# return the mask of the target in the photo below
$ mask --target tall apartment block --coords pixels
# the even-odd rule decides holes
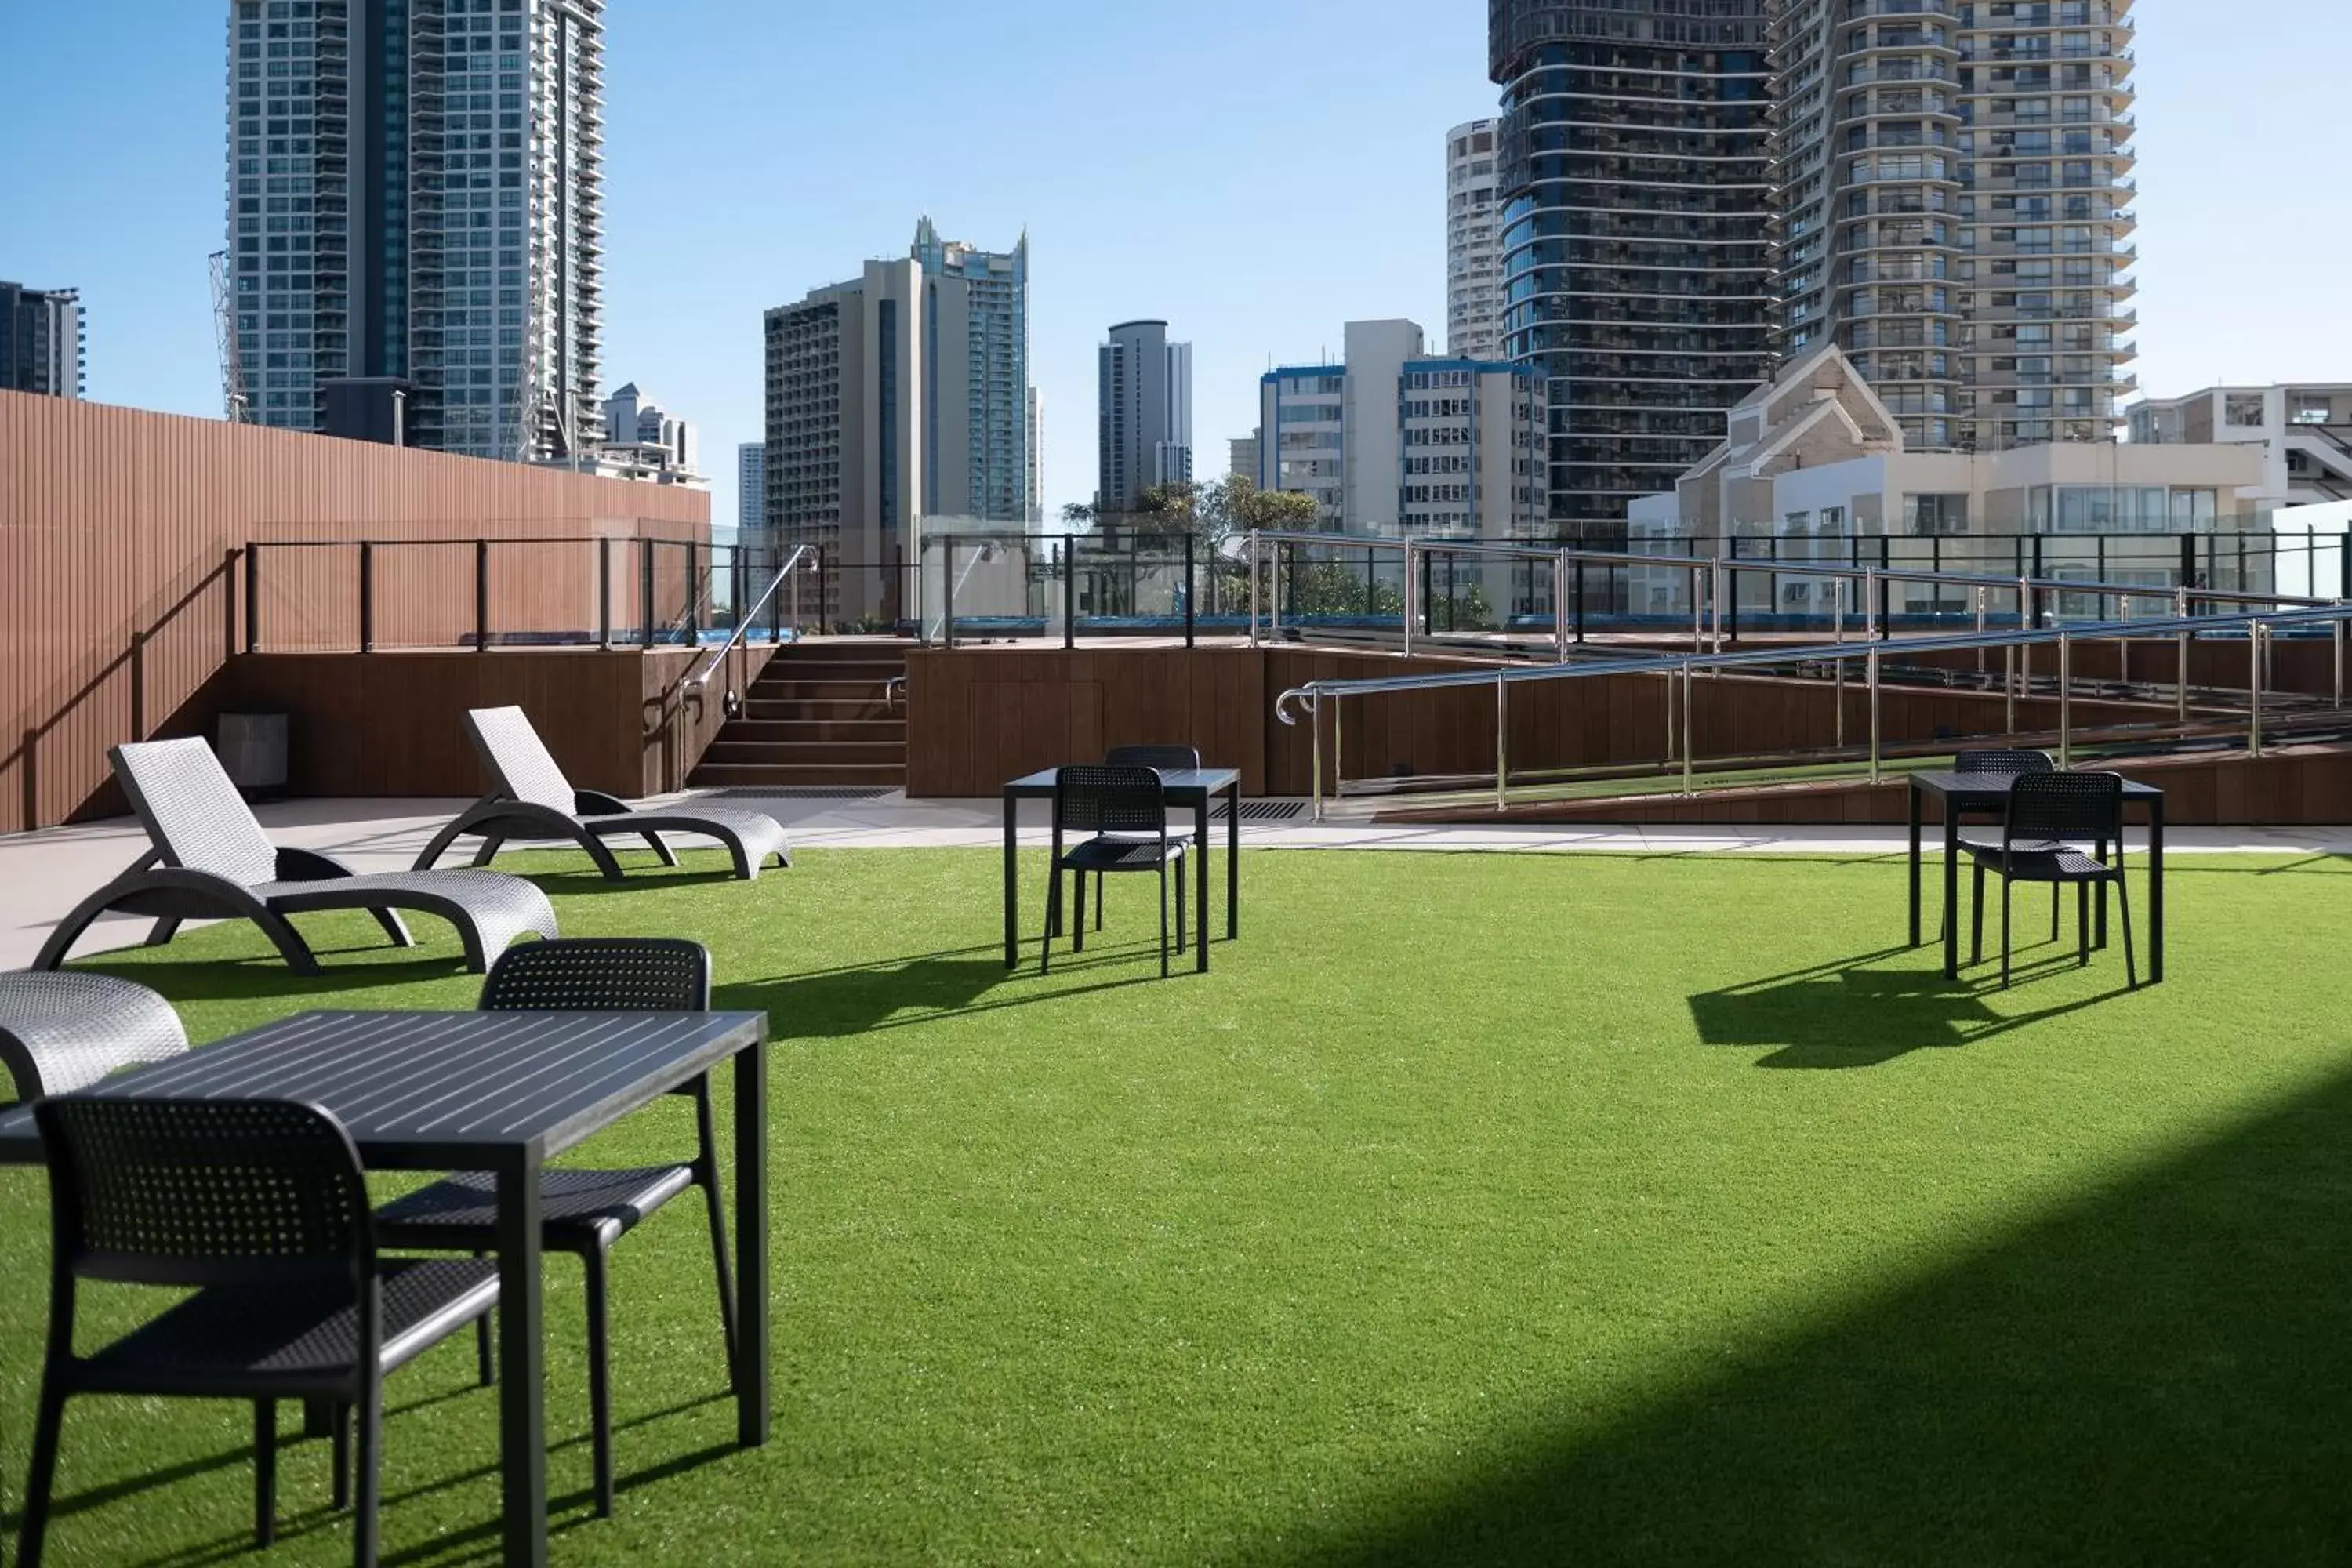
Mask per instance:
[[[738,468],[737,534],[739,542],[747,545],[760,545],[765,513],[765,443],[740,443],[737,448]]]
[[[2133,322],[2131,0],[1774,0],[1769,42],[1777,85],[1773,150],[1781,194],[1775,237],[1783,275],[1783,346],[1792,356],[1833,339],[1897,418],[1912,449],[1996,449],[2046,441],[2110,439],[2134,345],[2125,335]]]
[[[1044,419],[1042,393],[1034,386],[1028,388],[1026,406],[1026,463],[1025,489],[1026,521],[1033,525],[1044,522],[1043,480]]]
[[[1304,491],[1316,499],[1321,523],[1348,531],[1417,538],[1507,539],[1541,530],[1547,503],[1540,483],[1545,437],[1542,377],[1528,367],[1436,355],[1426,347],[1422,328],[1408,320],[1347,322],[1344,364],[1276,368],[1261,378],[1260,438],[1253,442],[1259,489]]]
[[[1141,320],[1113,325],[1098,352],[1098,479],[1096,506],[1104,515],[1132,511],[1142,490],[1154,486],[1192,480],[1192,344],[1168,342],[1165,321]]]
[[[1672,488],[1676,477],[1723,440],[1726,411],[1769,373],[1773,298],[1768,213],[1771,180],[1764,0],[1489,0],[1490,76],[1501,89],[1503,357],[1536,371],[1548,385],[1547,511],[1555,528],[1597,540],[1620,539],[1633,498]]]
[[[1482,119],[1454,127],[1447,134],[1448,353],[1454,356],[1492,361],[1500,357],[1501,280],[1497,228],[1496,120]]]
[[[77,289],[32,290],[14,282],[0,281],[0,389],[73,398],[86,396],[87,346],[86,323]]]
[[[928,216],[919,221],[912,250],[929,288],[927,388],[935,411],[924,423],[929,451],[923,512],[1024,524],[1030,515],[1028,333],[1028,247],[1025,233],[1011,252],[992,253],[962,242],[942,240]]]
[[[253,419],[306,431],[330,428],[330,386],[338,382],[383,383],[404,391],[411,442],[469,455],[526,459],[566,455],[596,437],[601,309],[602,0],[233,0],[229,7],[228,231],[236,343]]]

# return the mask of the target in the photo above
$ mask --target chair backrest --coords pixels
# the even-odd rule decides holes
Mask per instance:
[[[2055,771],[2055,763],[2046,752],[2021,749],[1975,749],[1958,752],[1954,770],[1960,773],[1996,773],[2017,774],[2050,773]]]
[[[1104,760],[1107,765],[1152,768],[1156,770],[1199,770],[1202,766],[1199,750],[1189,745],[1130,745],[1108,748]]]
[[[247,888],[276,879],[277,850],[206,742],[199,737],[119,744],[109,752],[117,780],[165,864],[215,875]]]
[[[1057,828],[1082,832],[1165,833],[1167,819],[1164,788],[1159,773],[1149,767],[1074,764],[1057,769],[1055,801],[1055,823]]]
[[[558,938],[509,947],[494,963],[485,981],[478,1007],[486,1011],[707,1011],[710,1004],[710,963],[707,949],[691,941],[668,937]]]
[[[466,721],[480,759],[499,794],[520,802],[543,806],[569,816],[573,814],[577,795],[520,706],[468,710]]]
[[[375,1243],[359,1155],[339,1122],[319,1108],[290,1101],[79,1096],[44,1099],[33,1107],[48,1164],[55,1240],[53,1268],[61,1275],[168,1286],[306,1284],[346,1279],[355,1290],[373,1270]]]
[[[2039,840],[2074,842],[2099,840],[2120,841],[2122,819],[2122,777],[2110,772],[2057,772],[2021,775],[2011,787],[2004,837],[2011,841]]]
[[[63,970],[38,973],[0,973],[0,1064],[14,1080],[19,1101],[72,1092],[124,1068],[168,1059],[189,1048],[184,1028],[169,1002],[149,989],[107,975]]]

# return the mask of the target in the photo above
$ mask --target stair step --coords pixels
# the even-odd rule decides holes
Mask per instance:
[[[689,785],[698,788],[809,785],[904,785],[904,768],[882,768],[863,764],[794,764],[713,763],[706,761],[690,774]]]
[[[796,763],[866,763],[903,765],[906,751],[903,742],[877,742],[739,740],[723,733],[712,742],[705,755],[705,763],[755,762]]]
[[[877,700],[765,698],[755,693],[746,698],[741,721],[889,721],[904,725],[904,707],[886,704]]]
[[[730,722],[714,740],[779,742],[853,742],[904,743],[907,735],[904,720],[858,717],[827,718],[768,717],[755,714]]]
[[[841,700],[861,699],[876,701],[884,700],[883,682],[878,679],[809,677],[778,678],[772,675],[764,677],[750,688],[750,695],[761,698],[824,698]]]

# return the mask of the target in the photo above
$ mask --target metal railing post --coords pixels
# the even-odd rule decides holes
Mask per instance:
[[[1691,647],[1694,654],[1698,651],[1704,637],[1705,607],[1702,599],[1703,580],[1701,568],[1695,565],[1689,569],[1692,615],[1692,630]]]
[[[1988,590],[1980,585],[1974,590],[1975,603],[1975,631],[1979,637],[1986,631]],[[1976,649],[1977,670],[1979,675],[1985,674],[1987,668],[1987,651],[1982,646]]]
[[[1693,715],[1692,660],[1685,658],[1682,669],[1682,732],[1681,741],[1683,784],[1682,793],[1686,796],[1693,794],[1695,728]]]
[[[1310,733],[1310,792],[1312,821],[1319,824],[1325,820],[1324,801],[1322,784],[1321,721],[1319,694],[1313,694],[1308,710]]]
[[[1496,682],[1496,809],[1499,814],[1507,807],[1507,682],[1499,673]]]
[[[1881,776],[1881,708],[1880,648],[1874,644],[1868,648],[1866,672],[1869,699],[1869,778],[1873,784],[1879,784]]]
[[[245,548],[244,571],[244,586],[245,652],[251,653],[257,651],[259,619],[258,582],[259,542],[248,542]]]
[[[2257,760],[2263,755],[2263,675],[2264,627],[2261,622],[2255,622],[2249,628],[2250,660],[2249,664],[2250,755]]]
[[[1256,531],[1253,530],[1248,536],[1248,645],[1254,648],[1259,645],[1259,614],[1261,573],[1260,542]],[[1068,607],[1066,603],[1066,619]]]
[[[2004,651],[2003,688],[2005,699],[2005,732],[2012,737],[2017,731],[2017,673],[2016,645],[2005,645]]]
[[[1269,578],[1268,617],[1268,640],[1280,641],[1284,568],[1286,552],[1284,542],[1276,542],[1276,555]]]
[[[1846,679],[1846,660],[1842,657],[1832,657],[1833,688],[1835,705],[1833,743],[1836,748],[1842,750],[1845,743],[1845,721],[1844,700]]]
[[[2071,636],[2062,631],[2058,638],[2059,679],[2059,721],[2058,766],[2062,771],[2071,767]]]
[[[1184,590],[1185,597],[1184,618],[1184,645],[1188,650],[1195,647],[1196,616],[1195,601],[1196,566],[1196,542],[1193,534],[1187,532],[1184,536]]]
[[[1568,663],[1570,635],[1567,600],[1570,574],[1568,552],[1563,548],[1555,559],[1553,565],[1553,591],[1555,630],[1555,662],[1562,664]]]
[[[641,647],[651,648],[655,643],[656,569],[654,556],[655,540],[642,536],[637,540],[640,561],[640,603],[641,621],[639,637]]]
[[[1403,596],[1402,652],[1408,659],[1412,656],[1418,610],[1420,604],[1426,601],[1421,587],[1416,563],[1419,553],[1414,544],[1408,541],[1404,546],[1404,567],[1402,584]]]
[[[359,544],[359,648],[362,654],[373,652],[374,636],[373,542],[362,540]]]
[[[1335,802],[1344,796],[1344,773],[1342,723],[1344,706],[1343,700],[1335,696],[1332,702],[1331,740],[1331,794]]]
[[[2184,727],[2188,719],[2188,697],[2189,679],[2190,633],[2183,632],[2176,637],[2177,657],[2176,723]],[[2188,618],[2188,592],[2185,586],[2175,590],[2176,616],[2184,620]],[[2184,543],[2184,556],[2188,554],[2189,547]]]
[[[941,647],[950,650],[955,647],[955,598],[954,539],[950,536],[942,539],[943,569],[942,574],[942,602]]]
[[[1066,534],[1063,539],[1064,641],[1065,651],[1075,648],[1076,535]],[[1252,646],[1255,646],[1255,555],[1253,559]]]
[[[2029,696],[2032,678],[2032,643],[2020,645],[2018,651],[2018,664],[2020,696]],[[2011,722],[2011,733],[2015,734],[2015,724]]]
[[[799,583],[802,575],[798,569],[788,566],[787,595],[789,599],[792,626],[796,640],[800,636],[803,623]],[[782,612],[774,596],[770,595],[771,643],[781,646],[782,626],[780,618]],[[812,560],[821,563],[822,557],[821,553],[812,556]]]
[[[1586,578],[1584,559],[1580,552],[1575,559],[1574,583],[1575,592],[1575,641],[1580,645],[1586,641]]]
[[[612,540],[608,535],[597,540],[598,595],[598,645],[608,649],[612,642],[611,560]]]
[[[476,652],[484,654],[488,650],[489,636],[488,541],[477,538],[475,542],[475,585]]]
[[[2333,706],[2340,710],[2345,706],[2346,666],[2346,623],[2340,616],[2331,623],[2331,636],[2333,647]]]

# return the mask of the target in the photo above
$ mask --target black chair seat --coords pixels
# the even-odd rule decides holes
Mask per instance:
[[[214,1286],[200,1290],[83,1362],[79,1382],[89,1391],[158,1392],[168,1388],[194,1395],[253,1398],[275,1379],[286,1380],[284,1397],[298,1397],[308,1387],[335,1392],[350,1384],[359,1352],[357,1315],[347,1282],[331,1281],[310,1290],[284,1287]],[[499,1280],[494,1262],[458,1260],[388,1260],[381,1266],[382,1331],[380,1366],[389,1373],[497,1303]]]
[[[550,1169],[541,1173],[543,1245],[570,1253],[609,1245],[694,1183],[694,1172],[686,1164],[616,1169]],[[383,1245],[394,1247],[479,1247],[488,1251],[497,1245],[495,1178],[488,1173],[461,1173],[407,1194],[377,1210],[377,1233]]]
[[[1163,846],[1156,837],[1149,840],[1120,836],[1105,836],[1089,839],[1065,850],[1060,867],[1082,871],[1150,868],[1167,860],[1180,859],[1187,850],[1183,840],[1171,837]]]
[[[2081,850],[2068,846],[2035,847],[2012,846],[2006,859],[2006,873],[2011,880],[2045,882],[2106,880],[2115,878],[2115,868]],[[2000,847],[1969,846],[1969,854],[1989,870],[1999,872],[2004,868],[2004,855]]]

